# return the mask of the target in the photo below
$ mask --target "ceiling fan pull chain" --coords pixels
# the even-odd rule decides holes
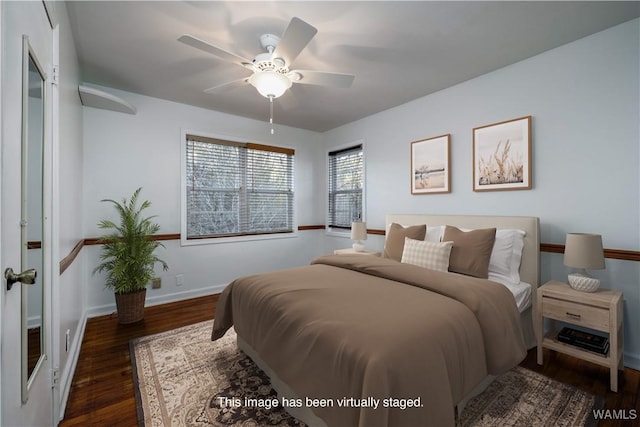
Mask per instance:
[[[270,131],[272,135],[274,134],[273,119],[273,101],[274,97],[273,96],[269,96],[270,106],[270,121],[271,129]]]

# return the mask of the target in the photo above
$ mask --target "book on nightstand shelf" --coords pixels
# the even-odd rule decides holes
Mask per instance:
[[[609,340],[607,337],[599,335],[581,331],[567,327],[564,327],[558,334],[558,341],[572,345],[595,352],[601,354],[606,355],[609,349]]]

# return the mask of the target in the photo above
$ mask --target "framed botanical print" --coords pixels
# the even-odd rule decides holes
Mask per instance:
[[[440,136],[411,142],[411,194],[417,194],[450,193],[450,134]]]
[[[531,116],[524,117],[479,127],[473,129],[473,191],[517,190],[528,189],[532,187],[532,175],[531,159],[532,155],[531,126]]]

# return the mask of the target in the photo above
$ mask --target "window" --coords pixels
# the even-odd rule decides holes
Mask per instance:
[[[333,229],[340,228],[350,229],[352,221],[363,220],[363,151],[362,144],[345,149],[329,152],[328,157],[328,226]]]
[[[186,195],[186,239],[195,239],[276,233],[289,233],[293,231],[293,208],[294,204],[293,175],[294,150],[283,148],[250,143],[243,143],[187,134],[186,139],[185,173]]]

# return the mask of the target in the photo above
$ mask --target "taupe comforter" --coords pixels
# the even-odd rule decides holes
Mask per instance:
[[[330,399],[334,406],[311,409],[330,426],[454,426],[454,406],[488,374],[500,374],[517,365],[526,355],[519,313],[511,292],[497,283],[456,274],[434,271],[382,258],[358,255],[341,255],[317,258],[310,266],[256,275],[236,280],[225,289],[217,305],[212,340],[219,338],[234,324],[236,331],[287,384],[302,398]],[[408,398],[420,404],[418,408],[399,408]],[[358,399],[345,408],[337,405],[342,397]],[[378,408],[362,406],[376,404]]]

